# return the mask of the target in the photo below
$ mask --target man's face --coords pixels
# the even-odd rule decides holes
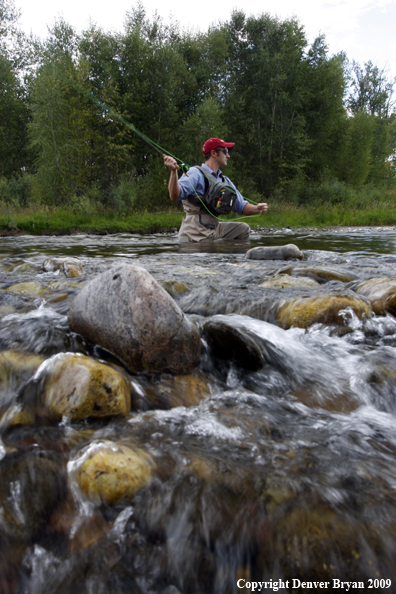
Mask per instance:
[[[216,152],[216,162],[219,168],[221,168],[227,165],[228,158],[230,157],[229,153],[227,148],[218,148],[220,149],[216,149],[215,154]]]

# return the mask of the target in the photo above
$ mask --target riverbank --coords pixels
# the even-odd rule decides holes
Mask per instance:
[[[109,210],[88,211],[82,212],[71,211],[65,208],[32,207],[22,209],[3,204],[0,214],[0,236],[39,235],[69,235],[79,233],[98,235],[106,235],[118,233],[145,234],[178,232],[184,213],[175,209],[165,212],[144,212],[120,213]],[[304,206],[287,203],[270,204],[270,209],[266,215],[243,217],[253,230],[258,230],[266,233],[288,228],[295,231],[306,230],[310,231],[341,228],[393,228],[396,224],[396,205],[389,202],[382,202],[373,205],[369,208],[345,208],[340,205],[319,204],[315,206],[309,205]],[[236,215],[221,218],[227,220],[237,220]]]

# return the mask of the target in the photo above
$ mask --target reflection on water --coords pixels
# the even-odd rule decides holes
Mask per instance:
[[[136,235],[2,238],[0,251],[0,592],[15,594],[67,593],[156,594],[232,594],[253,591],[244,584],[274,580],[329,581],[336,579],[368,585],[368,579],[387,579],[375,590],[393,592],[396,576],[394,565],[396,550],[396,433],[396,318],[386,310],[360,318],[351,306],[341,311],[338,323],[323,321],[286,329],[279,323],[278,307],[292,300],[324,295],[356,297],[359,283],[370,278],[394,279],[396,230],[366,230],[292,233],[286,230],[265,235],[254,233],[250,241],[232,245],[223,242],[179,246],[176,235]],[[145,267],[200,328],[206,349],[196,372],[185,376],[131,374],[116,357],[70,332],[66,318],[72,299],[90,279],[120,261]],[[42,363],[61,352],[81,353],[105,362],[128,380],[133,396],[132,412],[124,418],[87,420],[73,423],[66,417],[56,422],[43,413]],[[109,504],[89,496],[78,481],[80,467],[91,453],[116,444],[141,451],[153,462],[151,479],[133,496]],[[295,244],[305,253],[303,262],[256,261],[244,258],[251,246]],[[42,263],[50,256],[80,257],[84,275],[69,278],[60,270],[45,273]],[[318,268],[341,273],[320,283],[311,282]],[[311,284],[271,284],[272,279],[310,277]],[[246,365],[246,353],[257,356],[258,365]]]

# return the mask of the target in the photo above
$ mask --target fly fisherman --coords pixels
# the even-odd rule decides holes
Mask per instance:
[[[220,167],[225,167],[230,156],[229,151],[233,148],[235,143],[228,143],[218,138],[210,138],[204,144],[202,149],[205,156],[205,162],[201,167],[197,166],[190,168],[187,175],[183,174],[179,181],[177,171],[179,167],[176,160],[169,156],[164,155],[164,164],[171,172],[168,186],[170,198],[174,202],[181,200],[186,214],[183,220],[179,233],[179,242],[197,242],[207,239],[243,240],[249,238],[250,228],[247,223],[239,222],[220,222],[217,216],[234,211],[240,216],[263,214],[268,211],[268,206],[265,202],[254,205],[247,202],[229,179],[223,175]]]

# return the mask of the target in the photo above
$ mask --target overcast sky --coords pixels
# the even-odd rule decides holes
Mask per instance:
[[[387,67],[389,76],[396,77],[396,0],[306,0],[300,3],[293,0],[279,0],[272,2],[265,0],[239,0],[217,3],[212,0],[202,0],[193,3],[180,0],[142,0],[149,18],[157,11],[167,22],[171,16],[178,21],[183,29],[206,31],[210,25],[229,19],[234,8],[243,9],[247,15],[256,15],[267,12],[282,19],[294,16],[298,18],[305,30],[309,43],[320,33],[325,34],[331,55],[344,50],[349,59],[358,61],[361,65],[369,60],[381,68]],[[25,31],[43,37],[47,37],[47,25],[51,26],[56,18],[62,17],[78,31],[86,28],[91,20],[105,30],[122,31],[125,15],[136,3],[130,0],[117,0],[110,2],[98,2],[98,0],[15,0],[16,7],[21,9],[22,13],[20,24]]]

